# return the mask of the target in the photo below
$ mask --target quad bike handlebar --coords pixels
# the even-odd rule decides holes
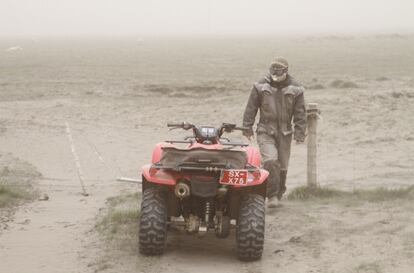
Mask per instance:
[[[244,131],[250,130],[250,128],[246,127],[240,127],[235,125],[237,124],[223,123],[221,127],[221,129],[225,131],[226,132],[231,132],[235,130]]]
[[[180,123],[167,123],[167,127],[180,128],[185,129],[183,130],[188,130],[193,128],[196,126],[192,124],[187,122],[182,122]]]
[[[221,133],[226,132],[231,132],[235,130],[246,131],[251,129],[247,127],[244,127],[236,126],[236,124],[226,123],[222,123],[222,125],[218,128],[217,128]],[[190,130],[188,129],[196,128],[197,126],[188,122],[183,122],[179,123],[167,123],[167,127],[181,128],[185,130]]]
[[[217,128],[212,126],[197,126],[188,122],[183,122],[179,123],[167,123],[167,127],[171,127],[171,129],[176,129],[180,128],[186,130],[193,129],[193,136],[197,142],[202,143],[208,143],[215,144],[219,142],[224,132],[230,133],[236,130],[243,131],[250,130],[250,128],[240,127],[235,124],[229,123],[222,123],[222,125]],[[187,137],[187,139],[193,137]]]

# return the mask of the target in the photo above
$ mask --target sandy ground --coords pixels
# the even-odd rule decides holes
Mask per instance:
[[[320,103],[323,117],[319,125],[319,183],[345,189],[378,187],[395,187],[412,185],[414,176],[414,118],[412,110],[414,95],[412,37],[396,41],[383,37],[378,40],[306,41],[309,53],[298,57],[301,47],[268,47],[256,57],[244,54],[251,51],[252,43],[233,50],[216,51],[221,48],[216,44],[199,49],[191,47],[185,54],[173,54],[164,47],[157,48],[151,57],[144,58],[150,49],[124,47],[120,49],[99,46],[99,51],[90,51],[94,43],[79,44],[72,58],[60,56],[74,53],[68,49],[58,49],[64,42],[59,43],[47,53],[40,51],[41,45],[32,45],[33,51],[0,54],[2,62],[0,73],[0,152],[9,153],[34,165],[43,177],[37,184],[38,189],[51,197],[48,201],[38,201],[24,205],[15,212],[0,236],[0,272],[195,272],[337,272],[413,272],[414,238],[412,204],[402,200],[379,203],[310,203],[288,202],[277,212],[268,214],[265,250],[262,260],[254,263],[241,263],[235,259],[233,236],[223,241],[213,238],[200,239],[172,233],[165,256],[147,259],[136,254],[110,250],[93,230],[99,210],[105,207],[105,199],[123,192],[135,192],[137,186],[114,181],[117,176],[139,177],[139,167],[149,161],[153,144],[168,138],[178,138],[182,133],[165,129],[166,122],[187,120],[192,122],[217,125],[221,122],[240,122],[251,84],[264,70],[272,53],[277,49],[292,57],[294,66],[303,67],[294,71],[307,87],[319,84],[326,88],[307,90],[306,99]],[[305,183],[306,146],[293,145],[288,182],[290,189]],[[88,197],[82,196],[65,129],[65,122],[69,122],[84,173]],[[354,82],[358,87],[344,89],[330,85],[336,79]],[[205,77],[193,77],[201,66],[200,59],[204,57]],[[331,50],[333,61],[321,57],[327,48]],[[307,70],[315,60],[320,69],[313,73]],[[401,61],[380,69],[396,58]],[[356,59],[346,59],[352,49]],[[180,63],[179,69],[174,70],[174,63]],[[368,48],[377,50],[373,56]],[[233,65],[237,68],[234,75],[231,69]],[[162,59],[167,65],[159,65]]]

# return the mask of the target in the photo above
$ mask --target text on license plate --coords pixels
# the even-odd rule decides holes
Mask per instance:
[[[221,173],[220,180],[220,184],[237,185],[243,185],[247,184],[248,173],[247,170],[223,170]]]

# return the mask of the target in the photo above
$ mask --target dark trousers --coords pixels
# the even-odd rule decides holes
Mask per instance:
[[[288,166],[290,155],[290,151],[292,138],[292,134],[284,135],[280,133],[278,136],[270,135],[266,133],[259,133],[257,136],[257,141],[259,146],[263,164],[263,166],[269,173],[269,177],[267,183],[267,197],[277,196],[279,200],[286,191],[286,179]]]

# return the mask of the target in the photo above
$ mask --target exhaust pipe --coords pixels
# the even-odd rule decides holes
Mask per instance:
[[[182,199],[188,197],[190,194],[190,188],[187,184],[183,182],[179,182],[175,187],[175,188],[174,192],[177,197]]]

